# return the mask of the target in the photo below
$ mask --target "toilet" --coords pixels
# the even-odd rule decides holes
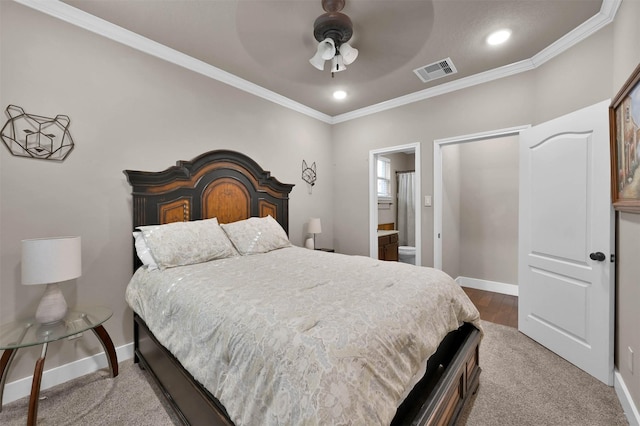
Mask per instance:
[[[415,265],[415,254],[416,248],[412,246],[399,246],[398,251],[399,262],[407,263]]]

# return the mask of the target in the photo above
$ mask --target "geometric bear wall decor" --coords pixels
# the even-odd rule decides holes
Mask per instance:
[[[70,118],[64,114],[51,118],[25,113],[21,106],[9,105],[6,110],[10,118],[0,132],[2,140],[12,154],[16,156],[29,157],[39,159],[63,161],[74,148],[74,143],[69,132]]]

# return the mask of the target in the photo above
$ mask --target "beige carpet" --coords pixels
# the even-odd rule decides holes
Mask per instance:
[[[513,329],[483,321],[486,334],[481,347],[480,360],[482,368],[479,391],[457,424],[471,426],[527,426],[612,426],[628,424],[613,389],[601,383]],[[120,363],[120,375],[114,379],[109,378],[106,371],[101,371],[41,392],[44,399],[39,403],[38,425],[168,425],[179,424],[170,408],[166,408],[163,400],[147,375],[130,361]],[[28,399],[24,398],[5,406],[0,415],[0,424],[8,426],[25,425]]]
[[[119,375],[115,378],[110,378],[107,370],[103,370],[42,391],[38,411],[38,426],[97,426],[102,425],[155,426],[180,424],[170,408],[165,409],[161,394],[149,376],[130,360],[119,364]],[[0,416],[0,426],[22,426],[26,425],[28,406],[28,396],[4,406]]]
[[[507,426],[603,426],[629,425],[613,388],[602,383],[512,328],[483,321],[485,334],[480,351],[480,364],[483,369],[477,394],[460,418],[459,425],[476,426],[494,425]]]

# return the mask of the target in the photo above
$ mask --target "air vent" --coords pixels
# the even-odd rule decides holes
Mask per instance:
[[[431,64],[415,69],[414,72],[421,80],[423,82],[429,82],[433,80],[453,74],[457,73],[457,70],[449,57]]]

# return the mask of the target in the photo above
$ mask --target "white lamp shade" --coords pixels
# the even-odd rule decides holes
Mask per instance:
[[[70,280],[81,276],[81,237],[59,237],[57,238],[31,239],[22,241],[22,284],[29,285],[55,283]]]
[[[316,53],[309,61],[314,67],[320,70],[324,70],[324,62],[334,57],[336,52],[335,45],[333,40],[329,38],[319,42]]]
[[[308,228],[308,232],[312,234],[317,234],[321,233],[321,223],[320,218],[310,218]]]
[[[347,43],[343,43],[340,47],[339,49],[345,65],[349,65],[355,61],[358,55],[358,50],[354,48]]]

